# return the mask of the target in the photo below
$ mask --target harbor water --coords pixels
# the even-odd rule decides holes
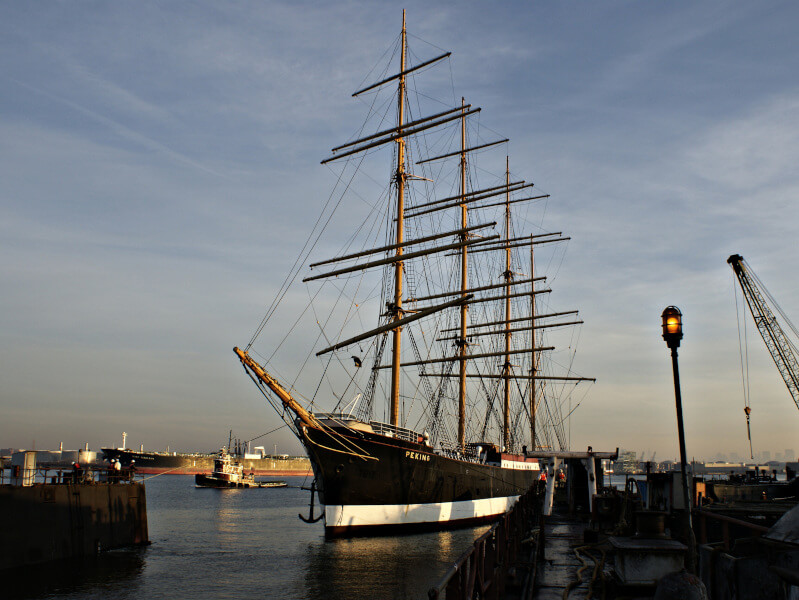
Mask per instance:
[[[148,516],[151,545],[145,548],[113,551],[78,563],[41,565],[4,576],[1,598],[52,599],[119,599],[228,598],[232,599],[273,598],[306,600],[378,598],[391,599],[423,599],[451,565],[487,527],[392,537],[373,537],[325,541],[322,523],[304,524],[298,517],[298,512],[307,517],[310,493],[299,488],[310,485],[310,480],[300,476],[283,478],[290,487],[222,490],[194,487],[194,477],[165,475],[146,480]]]

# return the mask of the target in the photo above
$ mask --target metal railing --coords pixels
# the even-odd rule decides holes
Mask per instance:
[[[374,432],[381,435],[385,435],[406,441],[409,441],[415,443],[421,443],[424,438],[421,434],[412,430],[385,423],[374,421],[370,421],[369,423],[372,427]]]
[[[510,511],[504,515],[485,533],[475,540],[473,547],[466,551],[447,572],[437,585],[429,590],[428,595],[429,600],[438,600],[442,598],[449,600],[484,600],[498,599],[503,597],[508,577],[509,568],[517,562],[522,545],[522,541],[529,538],[530,531],[537,522],[536,516],[540,511],[540,495],[532,488],[521,497]]]
[[[708,520],[716,521],[721,525],[722,545],[724,550],[729,550],[731,546],[731,540],[730,527],[746,530],[754,537],[759,537],[768,531],[770,528],[742,520],[700,509],[693,512],[699,517],[700,543],[705,544],[709,543],[708,534]]]
[[[368,421],[374,432],[380,435],[388,436],[415,443],[421,443],[424,439],[422,434],[413,430],[377,421]],[[347,413],[340,412],[338,413],[315,413],[314,416],[320,419],[329,419],[334,421],[338,421],[342,425],[349,421],[354,421],[363,422]]]
[[[25,469],[21,467],[17,470],[13,466],[0,469],[0,485],[9,485],[22,481],[29,480],[35,485],[46,484],[93,483],[129,483],[135,481],[136,471],[129,469],[123,469],[119,471],[109,468],[89,468],[77,470],[60,467],[44,467],[38,466],[33,469]]]

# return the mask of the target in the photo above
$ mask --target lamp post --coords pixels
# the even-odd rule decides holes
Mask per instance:
[[[671,351],[675,394],[681,468],[681,476],[683,492],[683,499],[687,517],[688,554],[689,570],[694,571],[694,536],[692,526],[691,503],[687,480],[687,466],[680,386],[677,349],[683,336],[682,328],[681,311],[675,306],[668,306],[662,313],[663,337]]]

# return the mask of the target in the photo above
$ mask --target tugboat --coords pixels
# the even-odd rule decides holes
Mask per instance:
[[[195,484],[200,487],[233,488],[248,488],[257,486],[252,473],[245,474],[243,466],[240,461],[236,459],[231,455],[226,447],[222,447],[214,460],[214,470],[210,475],[206,474],[195,474]]]
[[[199,487],[229,488],[272,487],[287,487],[287,482],[276,480],[256,483],[254,473],[244,473],[244,466],[242,462],[240,453],[231,455],[227,447],[222,447],[214,459],[214,471],[210,474],[195,474],[195,484]]]

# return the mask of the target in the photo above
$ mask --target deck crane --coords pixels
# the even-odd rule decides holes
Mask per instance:
[[[770,297],[767,291],[757,277],[747,265],[741,255],[735,254],[729,257],[727,261],[731,266],[738,280],[758,330],[768,349],[794,401],[799,409],[799,363],[796,357],[796,348],[786,336],[761,293],[760,288],[763,288],[765,295]],[[749,420],[749,406],[745,409],[747,417],[747,425]],[[793,325],[786,319],[789,325],[793,330]],[[774,303],[777,310],[781,312],[780,308]]]

